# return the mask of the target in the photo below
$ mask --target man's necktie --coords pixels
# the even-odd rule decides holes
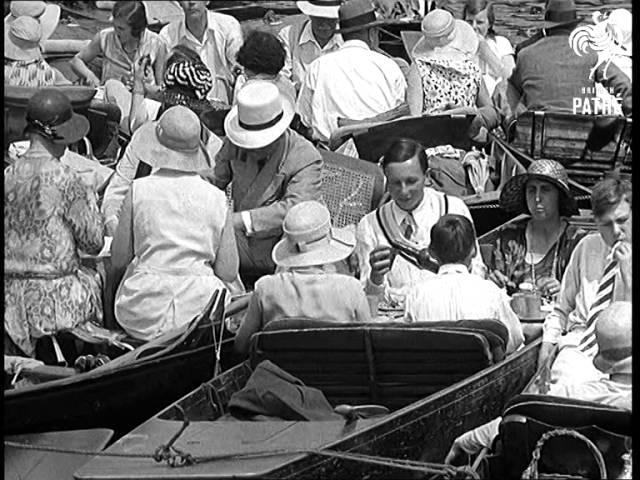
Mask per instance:
[[[609,306],[613,298],[614,284],[617,271],[617,263],[615,259],[611,259],[606,266],[602,277],[599,284],[595,300],[591,306],[588,313],[585,332],[583,338],[577,348],[592,358],[597,352],[598,348],[595,335],[595,325],[597,317],[603,310]]]
[[[411,213],[407,213],[405,217],[401,223],[401,229],[406,239],[410,240],[415,232],[417,227],[414,217]]]

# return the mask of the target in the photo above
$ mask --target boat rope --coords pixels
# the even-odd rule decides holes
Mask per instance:
[[[195,456],[175,448],[163,445],[158,448],[155,453],[134,453],[99,451],[71,448],[64,448],[46,445],[36,445],[6,440],[3,446],[20,449],[55,453],[72,454],[100,457],[109,457],[137,459],[152,459],[158,462],[164,461],[171,467],[180,467],[217,461],[268,457],[282,455],[314,454],[334,458],[405,470],[420,472],[438,476],[444,479],[466,479],[479,480],[479,475],[468,466],[457,467],[449,465],[360,454],[317,449],[282,449],[243,453],[235,453],[205,456]]]

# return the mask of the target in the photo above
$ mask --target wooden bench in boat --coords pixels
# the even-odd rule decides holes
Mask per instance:
[[[546,112],[536,111],[522,113],[509,128],[510,143],[517,149],[522,151],[534,159],[548,158],[558,161],[564,165],[570,177],[582,185],[589,187],[596,183],[607,172],[619,167],[629,175],[631,171],[631,144],[632,118],[583,115],[559,112]]]
[[[288,319],[271,322],[265,329],[252,338],[251,364],[255,365],[263,360],[268,359],[309,385],[321,389],[332,404],[379,404],[394,410],[434,393],[503,359],[508,335],[506,327],[496,320],[422,322],[413,324],[391,323],[338,325],[334,323],[302,319]]]
[[[530,461],[534,447],[543,434],[555,429],[569,429],[584,435],[597,446],[605,462],[607,473],[606,478],[617,478],[623,467],[622,454],[630,450],[630,441],[632,433],[631,411],[621,409],[597,403],[555,396],[532,394],[523,394],[515,397],[510,401],[505,409],[494,456],[487,459],[485,474],[486,478],[519,479]],[[548,440],[542,457],[549,464],[539,463],[540,472],[553,473],[576,473],[576,471],[562,472],[556,468],[564,464],[566,459],[574,458],[573,466],[584,466],[593,461],[593,455],[587,452],[584,444],[578,444],[576,439],[565,437]],[[566,455],[570,451],[574,455]]]

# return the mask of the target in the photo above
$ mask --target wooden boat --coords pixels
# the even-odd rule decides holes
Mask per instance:
[[[509,128],[508,137],[511,146],[534,159],[544,158],[556,160],[564,165],[571,179],[584,186],[591,187],[608,172],[617,169],[630,178],[632,162],[632,119],[624,117],[574,114],[559,112],[526,112],[518,117]]]
[[[34,480],[67,479],[72,478],[74,472],[91,458],[89,454],[65,453],[30,449],[20,447],[24,445],[28,447],[83,450],[91,451],[104,449],[112,437],[114,432],[108,429],[92,429],[90,430],[80,430],[17,435],[5,437],[4,454],[4,480]]]
[[[34,385],[4,391],[4,434],[17,434],[85,428],[111,428],[120,436],[148,417],[149,413],[157,411],[191,390],[213,375],[216,362],[216,345],[219,349],[219,334],[214,330],[221,329],[224,304],[224,292],[216,291],[202,314],[191,322],[186,329],[168,333],[91,371],[79,374],[72,368],[42,367],[24,373]]]
[[[539,339],[498,363],[500,349],[506,343],[504,326],[493,320],[461,326],[460,321],[419,324],[322,325],[318,328],[291,328],[296,322],[287,320],[270,323],[266,330],[252,337],[252,358],[202,385],[110,446],[104,453],[143,455],[149,451],[149,458],[133,458],[98,456],[74,474],[76,479],[139,479],[303,478],[398,478],[403,472],[387,465],[372,464],[356,455],[376,456],[441,463],[454,437],[496,416],[511,397],[522,390],[535,372]],[[245,385],[255,364],[267,358],[308,385],[320,388],[332,405],[374,403],[388,407],[392,412],[386,416],[352,421],[339,420],[317,421],[224,421],[231,396]],[[176,469],[154,461],[150,458],[155,448],[167,442],[181,427],[186,417],[191,423],[173,444],[176,449],[202,460]],[[220,456],[212,463],[202,457],[210,455]]]

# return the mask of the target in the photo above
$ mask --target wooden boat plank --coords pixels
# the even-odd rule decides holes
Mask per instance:
[[[193,422],[176,442],[175,447],[196,456],[228,455],[269,451],[281,451],[319,448],[343,437],[345,422],[341,420],[309,422],[299,421],[272,421],[244,422],[232,421]],[[203,478],[212,479],[261,477],[282,464],[304,456],[303,454],[279,454],[270,457],[221,460],[214,463],[207,462],[180,469],[157,463],[151,459],[141,461],[137,459],[129,460],[125,458],[120,459],[116,468],[109,458],[97,457],[91,461],[90,475],[83,467],[74,475],[78,479],[124,479],[133,477],[160,480],[180,478]],[[179,429],[181,422],[154,419],[138,428],[112,445],[109,451],[123,453],[148,453],[150,446],[163,444]],[[377,422],[372,419],[358,422],[355,428],[357,432]]]
[[[91,459],[91,455],[73,454],[30,450],[4,445],[4,479],[9,480],[35,480],[70,479],[75,470]],[[79,430],[5,436],[3,440],[37,446],[42,446],[73,449],[83,449],[91,451],[98,451],[104,448],[112,437],[114,432],[108,429],[92,429],[88,430]]]

